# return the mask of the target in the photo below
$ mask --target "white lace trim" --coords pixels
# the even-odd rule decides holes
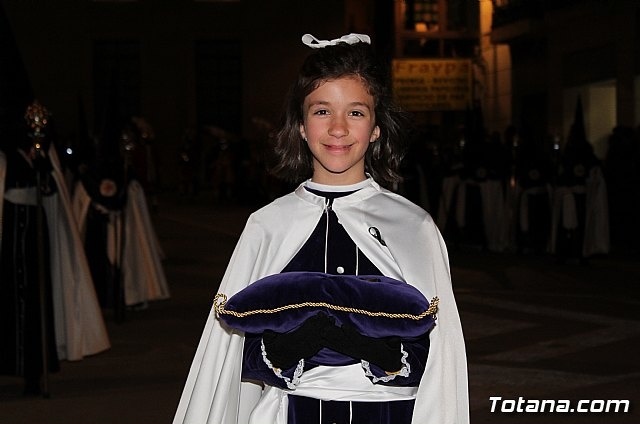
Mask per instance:
[[[289,389],[294,390],[300,383],[300,378],[304,371],[304,358],[300,359],[297,365],[292,378],[284,376],[281,369],[273,366],[273,365],[267,357],[266,350],[263,340],[261,340],[261,351],[263,360],[268,367],[268,368],[272,370],[276,376],[284,381]],[[371,370],[369,361],[361,360],[361,365],[365,372],[365,376],[370,377],[372,382],[376,383],[381,381],[386,383],[394,379],[398,376],[407,377],[411,374],[411,366],[407,361],[408,353],[404,349],[403,345],[400,346],[402,355],[401,362],[403,365],[399,372],[392,374],[379,377],[374,375]]]
[[[407,377],[411,374],[411,368],[409,363],[407,362],[408,352],[405,351],[402,344],[400,346],[402,355],[401,362],[403,365],[400,371],[396,373],[389,375],[378,377],[373,374],[370,368],[370,362],[363,360],[361,362],[362,368],[363,368],[367,377],[371,377],[372,382],[375,383],[381,381],[386,383],[394,379],[398,376]]]
[[[262,356],[263,360],[268,367],[268,368],[272,370],[277,377],[285,381],[286,384],[289,389],[294,390],[300,382],[300,378],[304,371],[304,359],[302,358],[298,363],[294,372],[293,379],[282,375],[282,371],[280,368],[274,367],[267,357],[265,345],[263,340],[261,338],[261,348]]]

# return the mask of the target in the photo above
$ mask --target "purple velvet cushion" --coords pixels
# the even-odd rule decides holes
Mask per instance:
[[[407,338],[421,336],[433,328],[437,303],[437,297],[430,303],[418,289],[404,282],[382,276],[344,276],[313,272],[286,272],[265,277],[253,283],[227,300],[223,294],[217,294],[214,306],[219,318],[230,327],[250,333],[261,333],[267,330],[282,333],[295,329],[311,316],[322,311],[335,318],[337,323],[350,325],[364,335],[372,337],[398,336]]]

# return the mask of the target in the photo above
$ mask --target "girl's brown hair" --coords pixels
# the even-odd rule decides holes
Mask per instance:
[[[380,129],[380,137],[371,144],[365,155],[365,170],[379,183],[386,186],[401,181],[400,167],[408,141],[406,137],[409,121],[408,116],[393,103],[389,87],[388,67],[383,65],[368,43],[360,42],[354,44],[340,43],[315,50],[304,62],[299,72],[297,79],[290,88],[287,95],[280,127],[274,135],[275,151],[278,162],[272,170],[273,174],[290,182],[298,183],[311,177],[313,173],[313,157],[299,130],[303,120],[303,105],[305,98],[323,82],[344,77],[356,77],[360,79],[374,99],[375,111],[375,123]]]

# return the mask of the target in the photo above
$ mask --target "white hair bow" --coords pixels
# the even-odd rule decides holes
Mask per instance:
[[[350,33],[352,34],[345,35],[339,38],[331,40],[319,40],[310,34],[306,34],[302,36],[302,42],[309,47],[314,48],[323,48],[330,45],[335,45],[341,42],[344,42],[348,44],[354,44],[360,42],[364,42],[370,45],[370,37],[364,34]]]

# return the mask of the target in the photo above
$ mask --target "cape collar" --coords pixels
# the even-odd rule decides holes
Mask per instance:
[[[343,204],[351,204],[359,202],[368,198],[378,193],[382,190],[378,183],[377,183],[370,177],[368,177],[364,186],[357,191],[349,195],[335,199],[334,202],[334,207]],[[324,208],[325,204],[325,198],[317,195],[305,189],[305,185],[308,181],[305,181],[298,186],[294,192],[296,196],[305,201]]]

